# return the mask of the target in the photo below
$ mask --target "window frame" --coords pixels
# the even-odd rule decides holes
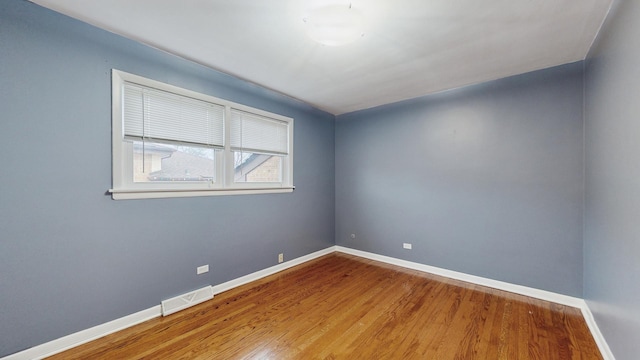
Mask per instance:
[[[211,96],[140,76],[112,69],[112,189],[109,190],[114,200],[205,196],[272,193],[288,193],[294,191],[293,180],[293,131],[294,119]],[[224,147],[215,151],[215,182],[198,181],[172,182],[133,182],[133,141],[124,138],[124,114],[123,89],[126,83],[135,84],[150,88],[196,99],[224,107]],[[288,154],[282,156],[282,177],[280,182],[234,182],[234,155],[230,142],[231,110],[239,110],[286,123],[288,130]]]

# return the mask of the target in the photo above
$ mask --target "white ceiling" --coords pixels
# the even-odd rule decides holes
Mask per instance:
[[[361,11],[366,20],[365,36],[350,45],[334,47],[320,45],[305,37],[303,0],[32,0],[36,3],[102,28],[277,91],[334,114],[341,114],[429,94],[435,92],[577,61],[584,59],[608,11],[613,0],[352,0],[353,8]]]

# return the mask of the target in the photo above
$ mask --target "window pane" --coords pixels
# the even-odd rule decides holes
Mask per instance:
[[[165,182],[188,181],[202,181],[213,182],[215,179],[215,149],[211,148],[190,146],[177,145],[149,142],[133,141],[133,148],[134,155],[133,166],[134,182]]]
[[[234,152],[234,182],[266,182],[277,183],[282,182],[282,156],[247,152]]]

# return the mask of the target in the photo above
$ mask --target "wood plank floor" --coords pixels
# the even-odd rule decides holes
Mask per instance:
[[[389,265],[340,253],[334,253],[218,295],[212,300],[167,317],[154,319],[51,357],[50,359],[380,359],[603,359],[578,309]]]

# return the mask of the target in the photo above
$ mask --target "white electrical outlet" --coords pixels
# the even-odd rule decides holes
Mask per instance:
[[[209,264],[197,267],[197,275],[209,272]]]
[[[410,243],[403,243],[403,248],[406,249],[410,249],[408,250],[412,249],[412,244]]]
[[[283,253],[280,253],[278,256],[278,263],[282,263],[284,260]]]

